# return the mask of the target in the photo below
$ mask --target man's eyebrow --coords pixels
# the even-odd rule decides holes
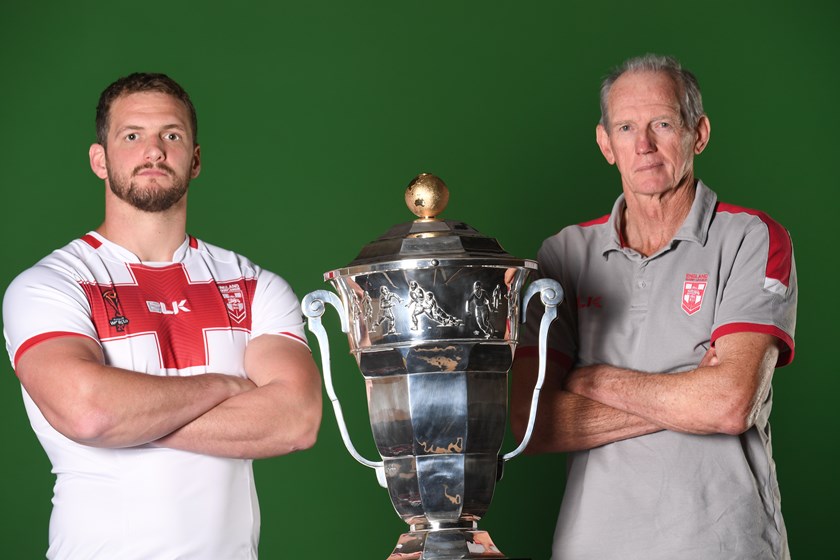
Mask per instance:
[[[632,119],[627,118],[629,119],[612,120],[611,123],[612,127],[621,126],[625,125],[626,124],[635,124],[636,120]]]
[[[679,119],[680,117],[679,111],[674,113],[671,113],[658,115],[651,118],[652,121],[664,120],[668,120]]]
[[[122,126],[115,130],[115,132],[135,131],[139,131],[146,130],[146,127],[140,125],[132,124],[127,124]],[[163,130],[176,130],[185,131],[188,129],[185,125],[177,123],[172,123],[170,124],[164,125],[160,128]]]
[[[664,120],[678,120],[682,118],[678,111],[673,113],[665,113],[659,114],[649,118],[649,122],[659,121]],[[626,124],[636,124],[637,120],[633,118],[626,118],[624,119],[617,119],[611,120],[612,126],[616,126]]]

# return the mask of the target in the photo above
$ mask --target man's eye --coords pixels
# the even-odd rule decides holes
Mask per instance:
[[[622,125],[620,126],[619,127],[619,131],[626,132],[630,130],[630,126],[628,125]]]
[[[125,139],[129,141],[133,141],[137,139],[138,137],[139,136],[135,133],[130,133],[126,135]]]
[[[169,133],[165,135],[166,140],[175,141],[180,139],[181,138],[179,134],[175,133]]]

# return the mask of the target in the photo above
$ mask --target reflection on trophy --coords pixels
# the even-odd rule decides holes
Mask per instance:
[[[350,454],[364,465],[375,469],[381,486],[387,488],[396,511],[411,529],[400,537],[389,560],[404,559],[422,560],[507,558],[477,524],[488,508],[504,462],[524,451],[533,430],[539,393],[544,379],[547,332],[563,293],[559,283],[545,279],[533,281],[520,299],[528,274],[537,267],[534,261],[518,259],[505,252],[496,240],[484,236],[466,224],[436,218],[447,204],[449,194],[444,182],[432,175],[422,173],[406,188],[406,203],[419,219],[396,226],[363,248],[357,258],[345,267],[324,274],[339,294],[322,289],[306,295],[301,306],[320,344],[325,386],[335,412],[342,438]],[[361,456],[352,444],[332,382],[328,338],[321,321],[327,302],[336,308],[367,387],[370,423],[381,461],[371,461]],[[524,439],[516,449],[500,457],[507,419],[507,380],[519,334],[520,312],[537,293],[546,307],[540,326],[539,373],[532,399],[530,419]]]

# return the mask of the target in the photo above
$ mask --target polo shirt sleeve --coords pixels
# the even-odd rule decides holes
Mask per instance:
[[[274,334],[288,337],[308,346],[304,328],[304,322],[299,300],[292,289],[288,282],[276,274],[266,270],[259,269],[257,283],[253,303],[252,337],[256,337],[265,334]]]
[[[792,245],[789,233],[779,224],[760,212],[751,212],[751,216],[725,282],[712,329],[711,343],[724,335],[739,332],[756,332],[774,335],[779,341],[780,352],[777,368],[792,362],[794,351],[794,336],[797,300],[797,280]]]

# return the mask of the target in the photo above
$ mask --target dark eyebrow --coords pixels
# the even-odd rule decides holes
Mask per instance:
[[[177,130],[186,131],[187,129],[184,125],[174,123],[168,124],[161,127],[162,130]],[[144,130],[147,128],[143,126],[130,124],[120,127],[116,132],[121,132],[129,130]]]

